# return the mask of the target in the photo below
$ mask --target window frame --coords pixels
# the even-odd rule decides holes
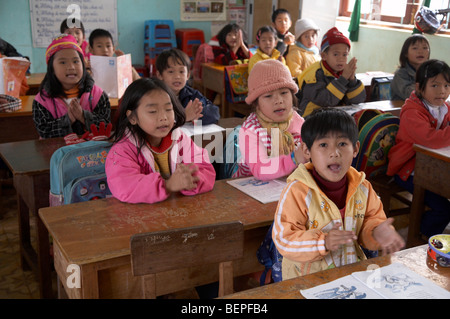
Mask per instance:
[[[361,14],[361,22],[364,22],[364,24],[374,24],[385,27],[389,28],[404,29],[414,29],[414,17],[417,11],[420,7],[422,2],[421,0],[409,0],[407,3],[404,17],[397,17],[393,16],[381,15],[379,20],[369,20],[365,19],[366,14]],[[339,9],[339,17],[351,17],[352,12],[347,10],[350,0],[340,0]],[[437,32],[435,35],[445,34],[450,36],[450,24],[448,29],[443,29]],[[380,7],[383,0],[378,0]],[[408,20],[407,17],[411,17]]]

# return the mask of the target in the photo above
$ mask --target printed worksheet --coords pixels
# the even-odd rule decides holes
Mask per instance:
[[[276,180],[263,181],[259,180],[254,177],[245,177],[247,178],[234,179],[226,182],[264,204],[272,202],[278,201],[283,190],[286,185],[286,178],[274,179]]]
[[[308,299],[450,299],[450,292],[432,282],[399,263],[395,263],[384,267],[379,267],[375,265],[366,271],[356,272],[331,282],[308,289],[300,291],[303,296]]]
[[[225,130],[225,128],[215,124],[204,125],[196,124],[199,122],[195,121],[197,123],[189,122],[185,123],[181,128],[189,137],[195,135],[201,134],[205,134],[221,132]]]

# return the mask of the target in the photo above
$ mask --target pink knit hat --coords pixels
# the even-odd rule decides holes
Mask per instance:
[[[77,44],[77,40],[72,35],[68,34],[62,34],[57,37],[53,39],[52,43],[49,46],[46,51],[46,63],[48,64],[49,61],[52,56],[57,52],[64,49],[74,49],[81,53],[84,56],[83,52],[79,45]]]
[[[252,68],[248,78],[248,94],[245,100],[246,103],[250,105],[263,94],[282,88],[288,88],[295,93],[298,91],[298,87],[292,78],[289,69],[278,60],[270,59],[257,62]]]

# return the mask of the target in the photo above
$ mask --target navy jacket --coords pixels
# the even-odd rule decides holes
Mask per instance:
[[[185,108],[191,100],[198,98],[203,105],[203,112],[202,110],[203,117],[199,118],[202,120],[202,124],[206,125],[209,124],[217,123],[220,117],[219,111],[219,107],[215,105],[208,99],[202,95],[199,91],[192,88],[187,85],[179,92],[179,99],[183,107]]]

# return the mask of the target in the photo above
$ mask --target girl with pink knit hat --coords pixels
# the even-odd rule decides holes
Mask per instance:
[[[78,135],[82,135],[89,130],[92,124],[98,126],[102,121],[106,124],[110,123],[110,115],[111,111],[109,99],[102,89],[95,85],[93,79],[86,70],[83,52],[74,37],[69,34],[64,34],[55,38],[46,50],[47,72],[32,106],[34,123],[41,138],[62,137],[74,133]]]
[[[261,180],[270,180],[288,175],[301,163],[306,162],[299,148],[301,141],[300,131],[304,120],[296,111],[296,99],[295,94],[299,89],[293,80],[287,67],[277,60],[267,59],[256,63],[248,76],[248,95],[246,99],[246,103],[253,106],[254,110],[243,123],[239,133],[239,146],[242,157],[238,170],[234,173],[233,177],[251,176],[252,175]]]

